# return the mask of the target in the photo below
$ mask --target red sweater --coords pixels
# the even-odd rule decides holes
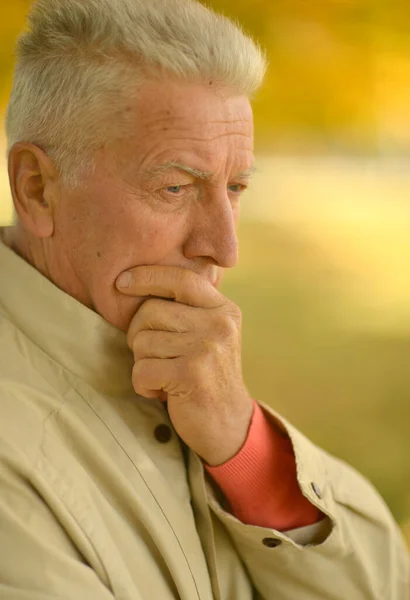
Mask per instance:
[[[265,414],[261,407],[255,401],[253,415],[246,442],[238,453],[231,459],[222,465],[214,467],[204,464],[206,470],[219,486],[230,505],[234,516],[246,524],[270,528],[282,532],[313,524],[324,516],[302,493],[297,481],[295,457],[289,437],[278,430]]]

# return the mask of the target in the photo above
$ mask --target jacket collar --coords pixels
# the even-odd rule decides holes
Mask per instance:
[[[127,345],[125,334],[107,322],[100,316],[61,290],[4,244],[0,242],[0,307],[17,327],[36,345],[58,363],[103,393],[114,394],[130,391],[132,387],[132,378],[133,356]]]

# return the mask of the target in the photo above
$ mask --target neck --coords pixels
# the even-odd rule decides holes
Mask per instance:
[[[1,229],[1,241],[18,255],[49,279],[51,278],[47,268],[42,242],[39,238],[34,238],[27,232],[23,228],[19,223],[15,224],[15,225]]]
[[[126,335],[115,327],[106,322],[102,317],[81,304],[49,282],[4,244],[0,244],[0,272],[1,308],[9,317],[16,327],[47,355],[62,366],[69,372],[78,376],[103,393],[116,395],[125,393],[134,395],[132,384],[133,353],[128,348]],[[10,239],[9,232],[0,229],[0,237]]]
[[[92,308],[92,304],[89,299],[85,294],[81,283],[63,254],[62,259],[55,250],[42,239],[32,235],[24,229],[20,223],[11,227],[0,229],[1,241],[19,256],[38,271],[51,282],[65,292],[87,307]]]
[[[11,227],[4,227],[0,228],[0,242],[13,250],[13,246],[11,238],[12,229],[14,229]]]

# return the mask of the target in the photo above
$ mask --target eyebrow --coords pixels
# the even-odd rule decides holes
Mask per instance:
[[[211,172],[203,171],[190,167],[177,161],[168,161],[160,165],[155,166],[146,173],[146,177],[150,179],[169,170],[180,170],[190,174],[193,178],[209,181],[215,179],[215,175]],[[238,174],[235,178],[243,180],[249,179],[256,171],[255,165],[250,168]]]

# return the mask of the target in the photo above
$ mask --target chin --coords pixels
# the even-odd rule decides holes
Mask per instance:
[[[115,295],[111,302],[107,303],[104,307],[102,304],[94,306],[95,313],[96,312],[109,323],[118,329],[125,333],[127,333],[132,320],[146,299],[142,297],[127,297],[115,291]]]

